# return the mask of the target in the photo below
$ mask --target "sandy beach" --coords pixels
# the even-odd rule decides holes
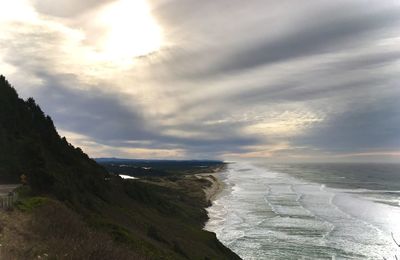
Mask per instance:
[[[209,187],[204,188],[204,191],[206,196],[206,200],[211,202],[216,199],[219,194],[223,191],[225,185],[219,177],[220,173],[225,170],[225,166],[217,169],[213,172],[209,173],[196,174],[196,177],[206,179],[208,180],[213,184]]]

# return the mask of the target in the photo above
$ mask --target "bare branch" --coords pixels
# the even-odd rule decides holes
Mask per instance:
[[[393,240],[398,247],[400,247],[400,246],[399,242],[398,244],[394,237],[393,233],[391,231],[391,235]],[[397,260],[397,257],[396,258]]]

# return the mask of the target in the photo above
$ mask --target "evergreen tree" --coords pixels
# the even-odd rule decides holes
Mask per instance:
[[[104,169],[91,159],[79,148],[73,147],[65,138],[61,138],[55,129],[53,121],[50,116],[47,116],[33,98],[29,98],[25,101],[19,98],[17,93],[4,76],[0,74],[0,182],[19,182],[22,174],[27,175],[27,182],[35,192],[51,193],[60,199],[73,201],[77,198],[84,198],[88,194],[96,194],[103,198],[107,190],[107,184],[104,179],[108,174]]]

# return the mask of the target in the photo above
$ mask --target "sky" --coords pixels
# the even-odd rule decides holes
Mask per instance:
[[[23,98],[34,97],[45,112],[51,115],[60,134],[93,157],[153,158],[162,159],[201,159],[295,161],[352,161],[369,162],[376,161],[399,162],[400,156],[400,0],[309,0],[305,1],[289,0],[201,0],[19,0],[3,1],[0,16],[0,73],[5,75]]]

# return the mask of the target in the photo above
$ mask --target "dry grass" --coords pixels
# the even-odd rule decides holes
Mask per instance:
[[[92,231],[80,218],[77,214],[58,202],[50,201],[36,209],[31,213],[23,213],[17,210],[10,212],[0,212],[0,259],[97,259],[145,259],[128,248],[116,243],[106,234]]]

